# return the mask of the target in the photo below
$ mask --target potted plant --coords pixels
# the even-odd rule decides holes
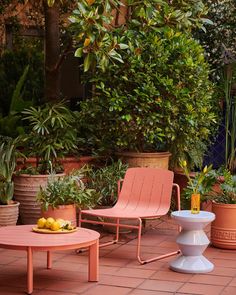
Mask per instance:
[[[121,160],[116,161],[112,159],[111,162],[107,162],[104,167],[97,167],[91,166],[85,174],[87,178],[87,186],[90,188],[95,190],[100,196],[98,205],[103,207],[112,206],[116,203],[118,195],[118,189],[117,184],[118,180],[123,179],[123,178],[128,167],[128,165],[121,162]]]
[[[187,179],[187,184],[185,188],[184,187],[182,196],[184,197],[183,204],[184,207],[191,208],[191,213],[199,213],[199,212],[201,208],[201,204],[206,200],[209,193],[211,192],[212,188],[216,181],[216,174],[214,170],[212,169],[212,165],[208,166],[205,166],[201,171],[197,172],[196,172],[193,176],[189,170],[187,163],[184,159],[183,161],[180,161],[180,167],[182,168],[185,175]]]
[[[55,177],[55,175],[51,175],[48,179],[47,185],[45,187],[41,187],[37,195],[37,200],[41,206],[41,216],[45,218],[51,217],[55,219],[60,218],[71,221],[72,225],[76,226],[77,222],[76,213],[76,208],[84,209],[89,208],[93,208],[99,201],[99,196],[94,189],[87,188],[83,181],[81,179],[82,175],[80,170],[75,171],[71,174],[59,177]]]
[[[236,249],[236,175],[232,175],[228,170],[224,170],[223,174],[219,173],[221,177],[217,176],[217,181],[219,185],[216,190],[215,188],[208,196],[208,199],[212,201],[212,212],[215,213],[216,217],[211,226],[211,241],[214,246],[225,249]]]
[[[59,102],[51,105],[47,104],[44,106],[32,107],[23,111],[24,118],[28,123],[29,128],[25,135],[22,137],[23,153],[29,157],[35,157],[35,167],[24,167],[18,172],[14,178],[15,188],[14,194],[16,200],[20,202],[20,215],[22,223],[27,224],[34,224],[40,216],[40,207],[36,200],[36,196],[40,186],[45,186],[49,175],[53,172],[60,176],[63,171],[63,167],[60,161],[69,151],[76,149],[75,140],[75,130],[72,129],[73,116],[70,110],[65,106],[63,102]]]
[[[163,1],[158,6],[154,0],[143,3],[129,0],[129,16],[125,25],[107,30],[105,27],[104,40],[96,40],[102,36],[97,34],[101,26],[93,22],[87,26],[80,35],[81,25],[85,22],[84,18],[96,14],[100,1],[88,5],[83,0],[83,10],[80,6],[71,18],[76,40],[81,46],[76,50],[76,55],[84,58],[85,73],[84,80],[92,83],[92,97],[82,102],[80,116],[88,125],[94,122],[97,136],[101,140],[101,144],[110,151],[118,153],[120,157],[133,156],[129,166],[156,166],[168,168],[168,159],[171,153],[172,166],[175,166],[179,158],[185,158],[199,166],[211,133],[215,127],[216,117],[212,95],[213,84],[208,80],[209,68],[204,59],[204,51],[197,41],[192,38],[191,33],[192,23],[186,28],[180,17],[176,20],[174,15],[183,13],[185,19],[184,9],[175,11],[176,7]],[[164,153],[165,161],[157,164],[149,157],[156,154],[156,152]],[[173,14],[173,19],[168,22],[163,21],[168,18]],[[136,157],[141,155],[141,161],[137,161]],[[147,155],[148,164],[144,161]]]
[[[0,146],[0,226],[12,225],[16,225],[18,219],[19,211],[19,202],[13,201],[14,189],[14,184],[12,178],[13,174],[15,170],[16,162],[16,154],[17,154],[15,146],[14,141],[11,140],[7,141],[3,141]]]

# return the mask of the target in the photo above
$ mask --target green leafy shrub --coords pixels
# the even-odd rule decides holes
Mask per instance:
[[[48,207],[56,208],[60,205],[76,204],[80,208],[92,208],[98,203],[99,199],[97,192],[93,189],[87,188],[78,174],[77,176],[75,171],[74,174],[66,175],[68,176],[58,177],[50,176],[48,182],[47,186],[44,188],[41,187],[37,195],[37,199],[40,203],[43,210],[48,210]]]
[[[203,153],[206,149],[210,134],[216,123],[216,115],[214,111],[214,102],[211,95],[213,86],[208,79],[209,69],[207,64],[204,60],[204,53],[202,47],[186,33],[174,30],[165,26],[161,31],[151,30],[146,32],[134,30],[117,30],[117,39],[121,39],[125,43],[130,45],[128,50],[117,51],[122,55],[123,63],[117,64],[110,64],[104,72],[98,67],[90,80],[95,86],[93,97],[81,104],[81,116],[88,124],[95,121],[96,133],[102,139],[102,143],[108,148],[118,150],[153,151],[170,149],[172,156],[172,164],[177,163],[179,158],[185,158],[189,161],[200,166]]]
[[[116,202],[118,193],[117,188],[117,184],[118,180],[123,179],[123,178],[128,167],[127,165],[122,163],[120,159],[117,161],[113,161],[109,164],[103,167],[97,168],[93,167],[89,169],[86,175],[88,179],[88,183],[87,184],[89,188],[96,190],[100,197],[99,200],[99,204],[102,206],[112,206]]]

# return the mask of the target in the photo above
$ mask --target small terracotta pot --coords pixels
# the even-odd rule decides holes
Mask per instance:
[[[71,204],[69,205],[60,205],[56,208],[49,207],[47,211],[45,211],[41,209],[41,216],[45,218],[51,217],[55,219],[60,218],[62,219],[71,221],[71,222],[73,226],[77,226],[76,208],[75,204]]]

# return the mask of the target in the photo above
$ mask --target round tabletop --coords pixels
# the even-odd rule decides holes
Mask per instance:
[[[192,222],[210,222],[214,220],[215,218],[215,214],[211,212],[205,211],[200,211],[199,213],[195,214],[191,213],[191,211],[189,210],[182,210],[178,211],[175,211],[171,213],[171,216],[173,219]]]
[[[16,226],[9,226],[0,228],[0,247],[4,247],[4,246],[8,248],[13,247],[19,249],[24,249],[27,247],[31,247],[35,249],[45,249],[50,250],[50,248],[63,248],[68,247],[68,249],[77,246],[81,244],[91,245],[99,239],[100,235],[98,232],[89,229],[78,227],[77,231],[70,233],[66,233],[50,234],[33,232],[32,229],[35,225],[20,225]]]

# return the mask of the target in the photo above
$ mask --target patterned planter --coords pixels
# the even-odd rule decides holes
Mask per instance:
[[[236,249],[236,204],[225,204],[212,202],[212,212],[215,213],[216,217],[211,226],[211,241],[214,246],[219,248],[226,249]]]

